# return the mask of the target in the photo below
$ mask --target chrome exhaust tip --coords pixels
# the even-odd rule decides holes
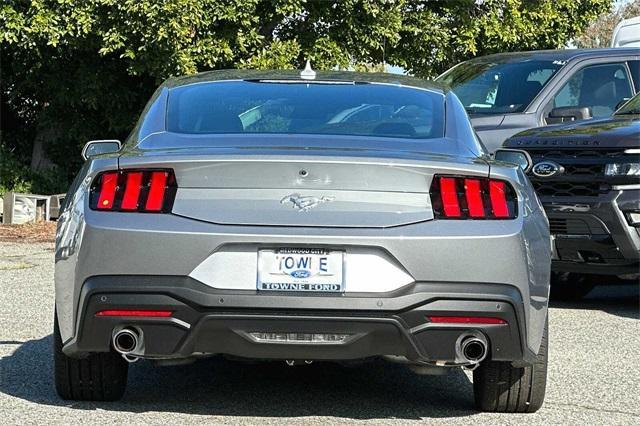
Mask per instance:
[[[470,336],[463,339],[461,343],[461,353],[464,359],[468,362],[472,364],[477,364],[483,361],[486,357],[488,352],[487,343],[485,340],[475,336]]]
[[[133,357],[130,355],[140,347],[141,340],[138,331],[134,329],[128,328],[124,328],[114,333],[112,340],[113,346],[115,350],[119,353],[123,355],[127,355],[129,359]]]

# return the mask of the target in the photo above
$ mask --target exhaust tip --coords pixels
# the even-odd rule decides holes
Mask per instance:
[[[476,337],[469,337],[462,342],[462,353],[465,358],[470,362],[474,363],[478,363],[482,361],[486,358],[487,354],[487,345],[485,341]]]
[[[139,344],[139,337],[137,331],[130,329],[123,329],[114,334],[113,339],[113,345],[116,351],[121,354],[129,354],[137,348]]]

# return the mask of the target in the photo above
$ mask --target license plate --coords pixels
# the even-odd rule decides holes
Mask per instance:
[[[259,250],[258,257],[258,265],[257,286],[258,290],[269,291],[295,291],[318,292],[344,292],[343,273],[344,252],[313,248],[301,249],[284,248],[275,250]]]

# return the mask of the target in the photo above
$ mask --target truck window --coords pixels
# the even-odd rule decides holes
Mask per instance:
[[[559,91],[553,99],[553,107],[589,107],[594,118],[610,116],[614,111],[617,104],[625,98],[629,98],[633,96],[630,78],[624,63],[611,63],[587,66],[576,72]]]
[[[461,63],[443,74],[437,80],[450,86],[470,114],[498,114],[523,112],[562,65],[554,61],[542,60],[509,61],[509,58],[497,59],[489,57],[476,59]]]
[[[634,61],[629,61],[628,64],[630,71],[631,69],[631,74],[632,78],[636,91],[636,93],[640,92],[640,60],[636,60]]]

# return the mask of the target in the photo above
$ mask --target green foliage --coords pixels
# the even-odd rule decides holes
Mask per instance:
[[[5,149],[0,144],[0,196],[5,193],[11,190],[18,192],[31,192],[30,172],[28,168],[23,165],[12,153]]]
[[[27,158],[33,146],[40,143],[65,180],[72,178],[80,163],[78,155],[84,142],[97,138],[125,138],[154,88],[167,77],[220,68],[301,68],[308,57],[316,69],[346,68],[371,69],[384,62],[403,67],[411,73],[425,77],[434,76],[461,60],[494,52],[562,47],[611,6],[611,0],[461,0],[439,1],[390,0],[88,0],[4,0],[0,6],[1,80],[0,85],[3,143],[19,154],[19,158]]]
[[[10,151],[0,146],[0,196],[9,191],[25,193],[50,194],[62,193],[66,191],[69,182],[67,176],[58,166],[54,166],[46,170],[38,171],[32,171]]]

